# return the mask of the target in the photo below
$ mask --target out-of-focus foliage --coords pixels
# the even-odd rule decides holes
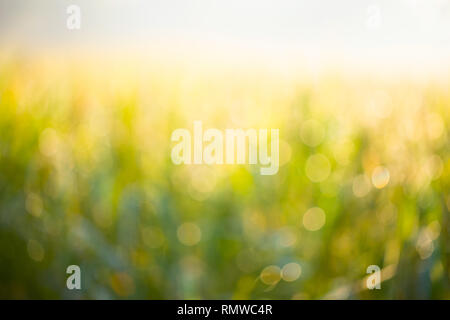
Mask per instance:
[[[357,298],[450,298],[450,195],[449,126],[450,94],[448,81],[410,81],[406,78],[381,78],[339,73],[314,76],[278,74],[258,69],[240,71],[146,63],[91,61],[75,62],[2,58],[0,66],[0,298],[65,298],[69,299],[126,298],[290,299]],[[192,129],[193,120],[202,120],[205,128],[280,128],[280,170],[276,176],[261,176],[256,165],[173,165],[170,156],[172,131],[178,128]],[[66,289],[66,267],[72,264],[80,265],[82,272],[82,291]],[[381,290],[367,290],[365,283],[368,265],[378,265],[382,270]]]

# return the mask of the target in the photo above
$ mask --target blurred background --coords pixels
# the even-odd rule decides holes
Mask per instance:
[[[450,158],[449,129],[450,113],[450,1],[290,1],[178,1],[1,1],[0,6],[0,298],[12,299],[450,299]],[[180,127],[192,130],[193,120],[202,120],[204,128],[280,128],[280,170],[275,176],[261,176],[257,165],[174,165],[170,159],[172,131]],[[82,290],[66,289],[66,267],[73,264],[81,266]],[[372,264],[381,268],[381,290],[367,290],[367,269]],[[74,4],[81,9],[81,29],[67,29],[67,7]]]

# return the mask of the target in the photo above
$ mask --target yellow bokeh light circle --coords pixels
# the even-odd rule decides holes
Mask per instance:
[[[297,263],[292,262],[294,263],[289,263],[284,266],[281,271],[281,276],[284,281],[291,282],[296,280],[300,277],[302,270],[301,266]]]
[[[326,217],[325,213],[321,208],[317,207],[313,207],[313,208],[308,209],[304,215],[303,216],[303,225],[307,230],[312,231],[316,231],[322,228],[324,225],[326,221]]]
[[[279,267],[274,265],[272,265],[263,269],[260,275],[260,278],[263,283],[269,285],[274,285],[280,281],[281,277],[281,271]]]
[[[179,241],[183,244],[187,246],[192,246],[198,243],[201,239],[201,231],[199,227],[194,223],[185,223],[178,227],[177,234]]]
[[[380,166],[374,169],[372,173],[372,184],[378,189],[384,188],[389,182],[390,178],[390,174],[388,169],[384,167]]]
[[[314,154],[309,157],[306,162],[305,171],[308,178],[313,182],[321,182],[327,179],[330,174],[331,170],[331,166],[329,161],[327,157],[321,154]]]

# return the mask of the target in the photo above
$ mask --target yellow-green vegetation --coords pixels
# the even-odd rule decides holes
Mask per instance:
[[[114,298],[301,299],[346,298],[353,299],[450,298],[450,150],[449,146],[450,94],[448,82],[332,73],[313,76],[299,73],[284,74],[256,69],[232,69],[175,65],[161,63],[94,60],[77,62],[54,58],[45,60],[8,57],[0,62],[0,298]],[[280,128],[280,170],[275,176],[261,176],[257,165],[173,165],[170,156],[172,130],[191,127],[194,120],[201,120],[205,128]],[[66,267],[72,264],[80,265],[82,272],[82,291],[66,289]],[[369,264],[381,267],[381,290],[368,290],[364,282]]]

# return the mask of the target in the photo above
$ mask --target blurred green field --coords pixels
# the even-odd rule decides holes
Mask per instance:
[[[262,69],[239,69],[202,68],[149,62],[145,65],[128,61],[67,61],[56,58],[44,60],[6,56],[0,61],[0,298],[113,299],[401,299],[450,299],[450,150],[449,146],[450,106],[449,82],[339,73],[311,74],[278,74]],[[275,176],[260,176],[259,166],[235,165],[173,165],[170,156],[172,130],[191,127],[194,120],[202,120],[205,127],[226,128],[280,128],[280,170]],[[78,264],[82,271],[82,291],[66,289],[66,266]],[[382,270],[381,290],[368,290],[364,284],[368,265],[378,265]]]

